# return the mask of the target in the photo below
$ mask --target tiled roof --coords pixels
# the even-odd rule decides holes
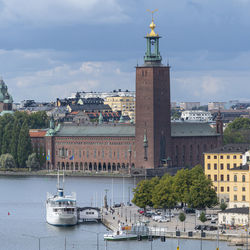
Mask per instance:
[[[172,122],[171,125],[171,136],[176,137],[196,136],[217,136],[220,134],[217,134],[215,129],[213,129],[208,123],[204,123],[186,122]]]
[[[220,213],[233,213],[244,214],[248,214],[249,212],[249,207],[240,207],[238,208],[233,208],[227,209],[223,211],[218,212]]]
[[[44,137],[47,131],[45,130],[29,130],[29,133],[30,137]]]
[[[205,153],[243,153],[249,150],[250,150],[250,144],[244,143],[240,144],[229,144],[213,149],[212,149]]]

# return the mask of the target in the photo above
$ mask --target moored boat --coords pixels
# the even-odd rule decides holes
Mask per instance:
[[[54,195],[47,193],[46,207],[46,217],[47,223],[56,226],[72,226],[77,224],[77,214],[76,199],[76,195],[77,194],[73,193],[70,195],[64,195],[64,188],[60,186],[60,176],[58,171],[58,176],[57,193],[58,194]],[[64,172],[63,174],[63,184],[64,182]]]

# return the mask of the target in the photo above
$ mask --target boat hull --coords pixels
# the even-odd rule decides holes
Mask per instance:
[[[56,226],[73,226],[77,224],[77,215],[75,214],[70,214],[72,215],[66,214],[52,214],[48,215],[48,213],[46,219],[48,224]]]
[[[104,235],[104,240],[111,241],[120,241],[133,240],[137,240],[138,238],[138,236],[136,235],[114,235],[116,236],[112,235]],[[143,239],[149,238],[147,237],[149,236],[144,236],[146,235],[140,237]]]

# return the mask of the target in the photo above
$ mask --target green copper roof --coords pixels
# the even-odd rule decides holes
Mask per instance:
[[[55,131],[55,136],[131,136],[135,137],[135,126],[127,124],[125,125],[113,125],[104,124],[100,125],[71,126],[69,125],[63,126],[63,125]],[[217,136],[220,135],[216,133],[215,129],[211,128],[208,123],[199,123],[181,122],[176,123],[171,123],[171,136],[174,137],[198,136]]]
[[[61,126],[60,130],[56,133],[56,136],[135,136],[135,127],[130,125],[115,125],[117,126],[109,125],[93,125],[89,126],[87,125],[85,126]]]
[[[211,126],[207,123],[201,123],[183,122],[175,122],[171,123],[171,136],[175,137],[188,136],[215,136],[220,134],[217,134],[215,129],[211,128]]]

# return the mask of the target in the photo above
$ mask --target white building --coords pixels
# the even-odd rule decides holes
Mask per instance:
[[[181,119],[183,119],[185,121],[206,122],[212,122],[212,118],[213,118],[210,112],[206,111],[198,110],[185,110],[187,111],[183,111],[181,115]]]
[[[67,97],[70,99],[75,98],[77,93],[80,94],[80,98],[96,98],[98,97],[104,99],[107,97],[118,96],[130,96],[135,97],[135,91],[129,91],[127,90],[123,91],[120,89],[116,90],[114,90],[110,92],[87,92],[81,91],[83,92],[78,92],[72,93],[70,97]]]
[[[212,110],[225,109],[226,102],[209,102],[208,105],[208,110]]]
[[[200,107],[200,102],[180,102],[180,109],[185,110],[193,110],[191,109],[196,108]]]
[[[221,226],[222,224],[229,225],[240,226],[244,226],[248,224],[249,211],[249,207],[241,207],[239,208],[233,208],[227,209],[218,213],[218,222]]]

